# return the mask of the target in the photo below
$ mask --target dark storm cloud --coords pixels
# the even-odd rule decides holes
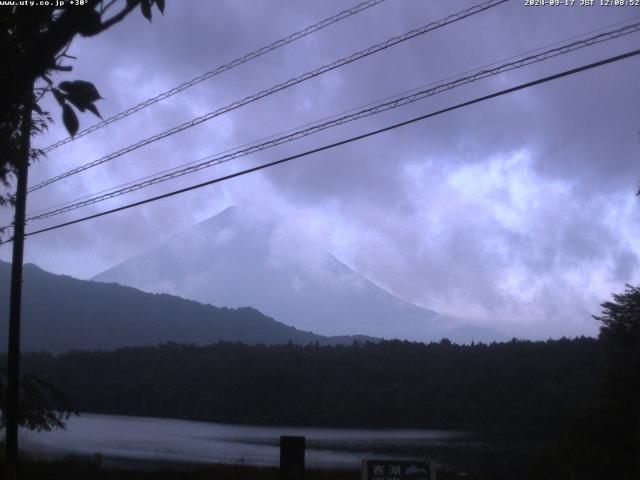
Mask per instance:
[[[88,277],[233,203],[258,215],[276,214],[313,231],[316,237],[340,257],[397,294],[431,309],[484,322],[507,322],[516,331],[529,332],[527,325],[540,324],[542,335],[593,330],[589,316],[610,293],[638,279],[637,209],[633,195],[638,185],[640,61],[633,59],[464,109],[233,182],[31,239],[26,252],[30,259],[56,271]],[[529,8],[515,0],[508,4],[420,37],[211,121],[33,195],[29,202],[33,210],[230,148],[563,39],[633,17],[633,9],[588,7]],[[72,77],[94,80],[105,98],[99,106],[105,117],[349,6],[346,2],[189,2],[169,3],[165,18],[157,17],[151,26],[138,13],[100,38],[76,41],[72,52],[78,56]],[[390,0],[377,7],[198,86],[86,138],[59,149],[31,170],[33,183],[368,46],[474,4],[469,1],[414,2]],[[297,152],[627,50],[637,44],[638,34],[474,84],[262,154],[107,203],[110,207],[192,183],[247,165]],[[42,144],[64,135],[58,124]]]

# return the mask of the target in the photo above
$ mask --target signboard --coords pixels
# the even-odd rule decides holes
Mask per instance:
[[[431,467],[430,462],[425,461],[389,460],[362,460],[362,480],[436,480],[431,478]]]

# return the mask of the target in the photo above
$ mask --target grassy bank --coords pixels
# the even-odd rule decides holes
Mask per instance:
[[[26,480],[191,480],[280,480],[278,467],[263,467],[243,465],[214,464],[210,465],[172,464],[147,462],[138,468],[134,465],[124,468],[101,466],[85,458],[71,457],[55,460],[45,460],[23,457],[19,466],[19,480]],[[360,480],[360,471],[353,469],[334,469],[306,468],[305,473],[305,480]],[[501,475],[461,473],[438,468],[437,480],[492,480],[518,478],[518,476],[506,476]],[[0,468],[0,480],[5,478],[4,461]]]
[[[259,480],[279,480],[279,471],[277,467],[260,467],[219,464],[215,465],[199,466],[168,467],[160,469],[130,469],[101,467],[85,460],[70,458],[52,461],[42,461],[30,460],[21,463],[19,470],[19,479],[24,480],[117,480]],[[356,470],[330,469],[307,469],[305,473],[305,480],[359,480],[361,474]],[[0,478],[4,478],[4,469]]]

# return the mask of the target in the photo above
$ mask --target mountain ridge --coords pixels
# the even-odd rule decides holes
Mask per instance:
[[[95,276],[94,280],[130,285],[145,291],[170,293],[217,305],[239,306],[249,304],[284,323],[305,330],[312,330],[324,335],[367,333],[377,337],[428,340],[440,339],[442,319],[434,312],[400,299],[352,269],[330,253],[308,241],[299,239],[299,233],[271,219],[247,218],[235,207],[228,207],[216,215],[180,232],[109,269]]]
[[[55,353],[71,350],[86,349],[110,350],[127,346],[151,346],[166,342],[206,345],[222,340],[252,344],[318,343],[324,345],[347,344],[357,341],[378,341],[374,338],[366,336],[324,336],[294,328],[271,318],[252,307],[231,308],[209,305],[167,294],[147,293],[131,287],[78,279],[65,275],[52,274],[33,264],[25,264],[24,271],[22,329],[23,351],[47,351]],[[9,300],[10,264],[0,261],[0,297]],[[0,315],[0,349],[7,345],[8,312],[4,308]]]

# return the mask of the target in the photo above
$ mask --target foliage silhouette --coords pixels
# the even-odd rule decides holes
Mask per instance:
[[[61,106],[63,123],[71,136],[77,132],[79,122],[74,108],[81,112],[89,111],[96,115],[100,115],[95,103],[101,97],[92,83],[83,80],[63,81],[56,87],[52,79],[55,74],[73,70],[65,61],[75,58],[67,54],[69,46],[76,35],[92,37],[105,31],[121,21],[139,6],[146,19],[151,20],[151,11],[153,4],[164,13],[165,0],[84,0],[84,5],[80,6],[67,2],[61,6],[40,6],[20,5],[4,6],[0,9],[0,49],[3,53],[3,67],[0,71],[0,83],[3,89],[0,99],[0,181],[7,190],[21,160],[20,153],[25,141],[21,134],[22,123],[25,113],[32,112],[31,135],[42,133],[53,120],[51,114],[43,110],[37,103],[50,92]],[[0,206],[15,201],[12,195],[3,192],[0,196]],[[43,152],[37,149],[30,149],[29,162],[42,158]],[[114,7],[119,9],[112,14]]]
[[[613,294],[613,300],[602,304],[603,311],[601,316],[594,317],[602,323],[599,336],[605,356],[605,366],[602,389],[602,397],[599,409],[604,425],[599,433],[606,441],[606,451],[611,463],[606,465],[608,473],[616,472],[618,478],[631,479],[640,478],[640,298],[640,288],[627,285],[623,294]]]
[[[574,421],[564,433],[560,440],[543,451],[534,470],[534,477],[550,479],[581,478],[585,480],[607,478],[618,480],[634,480],[640,478],[640,374],[640,291],[638,287],[627,286],[624,294],[613,294],[613,300],[602,303],[602,315],[593,317],[600,322],[599,344],[602,351],[603,365],[599,382],[598,396],[594,405]]]
[[[57,428],[64,428],[65,422],[74,411],[73,407],[67,397],[53,385],[34,375],[25,375],[20,382],[20,408],[18,418],[19,425],[27,429],[37,431],[50,431]],[[0,409],[2,413],[0,420],[0,429],[5,428],[5,419],[6,369],[0,368]]]
[[[139,5],[145,17],[151,20],[151,5],[156,4],[162,13],[165,0],[83,0],[81,6],[68,2],[57,5],[30,5],[26,2],[16,2],[12,5],[4,5],[0,10],[0,49],[3,53],[3,67],[0,71],[0,84],[3,90],[0,100],[0,183],[9,191],[14,176],[19,180],[16,195],[0,192],[0,205],[16,204],[15,224],[14,261],[21,265],[28,164],[44,155],[41,150],[30,148],[31,136],[44,132],[53,120],[50,114],[42,109],[38,103],[47,93],[52,93],[62,108],[63,123],[72,136],[78,131],[79,123],[74,107],[82,112],[87,110],[99,116],[95,101],[101,98],[94,85],[86,80],[64,81],[55,87],[51,78],[52,74],[71,71],[73,67],[64,64],[65,59],[73,59],[67,52],[72,41],[77,34],[87,37],[98,35],[121,21]],[[19,335],[11,337],[10,352],[15,352],[9,367],[8,386],[3,382],[3,396],[9,416],[7,423],[7,460],[9,471],[14,473],[16,449],[16,401],[21,389],[29,411],[18,411],[18,422],[35,429],[62,426],[64,417],[53,413],[43,392],[47,391],[59,400],[63,399],[53,386],[36,377],[24,377],[18,386],[18,365]],[[19,332],[19,314],[16,323],[12,323],[12,332]],[[20,285],[21,271],[17,270],[13,277],[18,280],[14,285]],[[11,301],[20,302],[20,289]],[[116,14],[107,13],[112,9],[120,7]]]

